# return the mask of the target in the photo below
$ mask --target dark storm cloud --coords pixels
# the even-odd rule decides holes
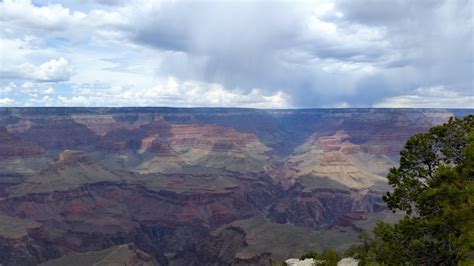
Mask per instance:
[[[111,6],[115,6],[123,4],[126,1],[122,0],[94,0],[98,3],[104,5]]]
[[[176,80],[177,84],[200,84],[202,91],[215,85],[222,85],[223,95],[231,94],[248,95],[255,87],[262,97],[283,93],[293,107],[371,106],[386,103],[397,105],[399,100],[417,107],[415,101],[429,95],[433,103],[436,95],[448,95],[451,99],[449,105],[456,106],[456,97],[473,97],[474,55],[474,37],[473,2],[469,0],[414,1],[406,0],[364,0],[272,1],[206,1],[98,0],[76,1],[46,6],[49,1],[34,1],[34,5],[6,2],[0,5],[4,10],[6,27],[5,36],[11,39],[7,44],[21,55],[25,54],[23,61],[13,59],[22,57],[12,56],[12,65],[20,65],[32,58],[21,49],[25,33],[33,35],[45,32],[52,36],[62,36],[70,41],[62,47],[69,48],[67,54],[74,55],[79,47],[86,57],[78,56],[73,64],[79,64],[76,78],[84,82],[101,79],[106,75],[109,82],[120,86],[122,82],[141,83],[140,87],[153,87],[164,80]],[[162,93],[176,93],[188,97],[186,85],[180,90],[163,85],[155,86]],[[80,63],[87,58],[108,58],[97,63],[98,71],[88,71],[89,62]],[[46,43],[52,51],[58,51],[57,41]],[[132,88],[124,92],[128,97],[137,97]],[[115,72],[122,73],[120,83]],[[220,101],[230,105],[233,101]]]
[[[292,95],[295,105],[329,105],[338,102],[351,102],[357,105],[371,105],[386,97],[410,92],[420,86],[431,86],[438,85],[453,86],[466,93],[472,89],[472,9],[468,1],[337,1],[334,9],[318,18],[322,26],[311,31],[311,17],[319,9],[308,4],[256,2],[226,3],[165,3],[150,10],[151,18],[138,23],[134,37],[137,42],[146,44],[160,49],[185,53],[186,59],[181,62],[162,67],[161,69],[185,78],[203,79],[212,82],[218,82],[230,87],[239,87],[245,89],[260,87],[268,91],[281,89]],[[353,69],[358,63],[372,68],[373,73]],[[336,75],[324,69],[341,66]],[[196,69],[189,71],[187,64],[195,65]],[[412,71],[407,78],[403,72]]]
[[[434,10],[442,5],[444,1],[434,0],[406,1],[372,0],[362,0],[358,1],[344,0],[336,0],[336,7],[343,13],[345,18],[351,21],[364,24],[379,25],[384,25],[405,23],[412,23],[416,24],[421,22],[420,17],[432,16]],[[466,1],[463,3],[466,8],[468,3]]]
[[[473,2],[469,0],[451,1],[377,1],[373,0],[351,1],[345,0],[336,2],[336,7],[341,11],[348,22],[384,27],[387,31],[386,40],[392,44],[393,48],[400,52],[403,56],[401,61],[389,64],[384,67],[395,67],[406,66],[413,67],[414,72],[419,74],[419,86],[427,86],[431,83],[437,84],[452,85],[467,92],[474,89],[472,76],[473,72],[473,54],[474,40],[473,30],[474,26],[473,15]]]
[[[249,2],[235,3],[202,2],[189,4],[172,2],[163,4],[148,11],[152,14],[151,19],[139,22],[134,37],[137,42],[142,43],[164,50],[182,52],[187,55],[182,63],[179,54],[170,54],[170,61],[176,60],[172,64],[163,67],[173,73],[180,73],[182,69],[187,69],[189,64],[199,67],[195,72],[195,76],[187,76],[183,78],[201,78],[207,81],[222,83],[226,85],[236,87],[256,86],[265,85],[271,72],[281,73],[282,61],[279,53],[298,44],[300,21],[295,21],[295,11],[292,6],[286,4],[254,3]],[[268,11],[273,15],[264,15]]]
[[[352,28],[333,14],[327,22],[318,19],[314,22],[310,19],[319,8],[308,4],[256,2],[222,3],[211,2],[187,3],[167,2],[156,6],[137,17],[136,26],[133,30],[133,39],[137,42],[170,52],[169,57],[158,69],[185,79],[200,79],[210,82],[217,82],[231,88],[236,87],[246,90],[258,87],[268,91],[281,89],[292,95],[295,103],[311,106],[315,104],[331,104],[323,100],[336,101],[341,100],[354,85],[350,81],[356,82],[359,73],[345,73],[346,82],[336,81],[337,75],[323,70],[330,64],[337,66],[338,61],[342,64],[385,64],[394,63],[394,59],[386,57],[393,52],[384,41],[365,36],[362,27]],[[190,70],[189,65],[196,67]]]

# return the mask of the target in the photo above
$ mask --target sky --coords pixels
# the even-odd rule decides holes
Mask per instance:
[[[384,107],[457,108],[474,108],[474,0],[378,0],[248,1],[218,1],[114,0],[24,1],[0,0],[0,106],[160,106],[185,107],[311,108]]]

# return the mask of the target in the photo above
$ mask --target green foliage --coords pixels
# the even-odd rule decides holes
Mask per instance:
[[[312,252],[307,253],[302,256],[301,256],[300,260],[303,260],[308,258],[312,258],[321,262],[321,263],[317,265],[330,266],[336,266],[338,261],[341,259],[341,255],[338,252],[331,248],[326,248],[323,253],[319,254],[319,253],[314,251]]]
[[[431,190],[444,184],[453,185],[453,182],[457,182],[461,181],[457,177],[437,175],[440,165],[445,168],[452,169],[465,163],[469,158],[464,154],[469,142],[472,142],[472,137],[474,125],[474,116],[470,115],[462,120],[452,119],[446,124],[432,128],[428,133],[417,134],[409,139],[401,152],[400,165],[398,168],[392,168],[387,177],[391,186],[395,187],[392,193],[388,192],[384,198],[390,208],[393,210],[399,209],[405,211],[410,215],[413,211],[422,216],[426,214],[439,213],[440,210],[435,202],[434,204],[427,204],[425,197],[420,197],[420,193]]]
[[[359,259],[362,265],[404,265],[472,265],[474,253],[474,116],[470,115],[461,120],[457,119],[452,119],[446,124],[432,128],[428,133],[419,134],[410,138],[401,152],[400,164],[399,168],[392,168],[387,177],[394,190],[383,197],[392,211],[401,210],[407,214],[398,224],[392,225],[380,222],[375,226],[373,238],[363,234],[360,239],[361,244],[353,247],[348,251],[354,256]]]
[[[320,254],[316,251],[311,251],[305,254],[300,257],[300,260],[303,260],[308,258],[319,259],[321,255],[322,254]]]

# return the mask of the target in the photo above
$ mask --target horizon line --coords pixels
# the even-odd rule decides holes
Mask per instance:
[[[313,110],[322,109],[320,110],[329,109],[339,109],[343,110],[352,109],[419,109],[434,110],[438,109],[459,110],[474,110],[474,107],[457,107],[453,108],[449,107],[306,107],[284,108],[268,108],[246,107],[234,107],[214,106],[210,107],[206,106],[188,106],[184,107],[174,106],[0,106],[0,109],[64,109],[68,108],[73,109],[98,109],[102,108],[113,109],[139,108],[148,109],[156,108],[169,109],[235,109],[258,110]]]

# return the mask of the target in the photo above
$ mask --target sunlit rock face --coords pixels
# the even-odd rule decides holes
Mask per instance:
[[[296,177],[303,176],[311,176],[315,179],[322,178],[326,178],[339,183],[343,186],[360,189],[372,187],[378,182],[382,183],[385,179],[381,176],[373,173],[367,168],[352,162],[351,159],[370,155],[371,153],[366,154],[362,152],[360,146],[350,142],[350,135],[346,132],[341,130],[330,136],[312,136],[309,141],[297,148],[295,153],[289,160],[296,164],[297,173]],[[375,157],[371,160],[375,163],[385,163],[385,161],[379,162],[383,159]]]
[[[397,164],[399,152],[410,135],[428,130],[433,125],[445,122],[454,114],[467,114],[470,110],[392,109],[313,109],[297,110],[132,108],[0,108],[0,265],[34,265],[55,259],[52,263],[75,259],[70,254],[89,259],[104,255],[121,262],[134,261],[143,265],[238,264],[268,264],[271,260],[299,256],[310,247],[292,243],[290,239],[301,237],[321,248],[332,239],[342,247],[356,240],[361,229],[357,223],[362,220],[370,225],[372,217],[386,217],[386,208],[380,196],[388,189],[385,176],[389,168]],[[284,238],[267,239],[274,235],[289,236]]]

